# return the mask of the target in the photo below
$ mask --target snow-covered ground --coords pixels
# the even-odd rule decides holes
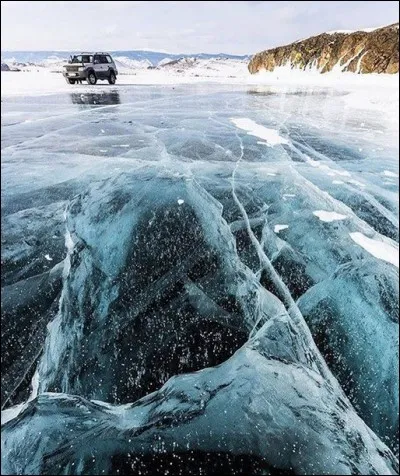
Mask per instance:
[[[315,70],[304,71],[294,70],[287,66],[278,68],[273,72],[261,72],[253,75],[248,72],[247,61],[217,58],[209,59],[186,58],[173,62],[163,61],[158,67],[149,69],[146,61],[139,61],[118,57],[116,61],[120,73],[115,87],[124,88],[135,85],[171,85],[208,83],[237,85],[262,88],[267,86],[278,92],[295,88],[327,88],[346,92],[343,102],[345,107],[351,110],[385,111],[383,119],[395,132],[399,127],[399,75],[360,74],[337,72],[322,74]],[[100,82],[94,87],[86,84],[78,85],[68,85],[61,74],[61,65],[59,62],[48,66],[27,66],[18,72],[1,72],[1,97],[12,96],[38,95],[68,92],[96,92],[109,90],[110,86],[105,82]]]
[[[303,71],[293,69],[289,66],[277,67],[274,72],[262,72],[251,75],[247,67],[248,61],[221,58],[203,59],[195,58],[182,58],[178,60],[171,60],[167,58],[154,67],[148,60],[134,60],[127,57],[115,57],[115,61],[120,74],[118,84],[164,84],[200,82],[213,82],[235,84],[314,85],[333,87],[341,89],[348,87],[380,87],[394,89],[398,89],[398,75],[366,74],[359,75],[350,72],[342,73],[339,67],[336,72],[322,74],[316,69],[310,69]],[[2,73],[2,85],[6,87],[2,94],[12,94],[27,90],[32,92],[41,89],[68,89],[63,79],[61,73],[64,62],[50,58],[38,64],[32,64],[21,66],[17,63],[6,63],[12,68],[20,67],[21,71],[11,71]],[[38,88],[37,83],[43,86]]]

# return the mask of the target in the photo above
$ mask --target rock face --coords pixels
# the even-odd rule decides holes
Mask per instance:
[[[1,71],[10,71],[10,70],[9,66],[5,63],[1,63]]]
[[[304,70],[311,69],[318,69],[322,74],[333,70],[360,73],[387,73],[391,74],[399,72],[399,28],[398,23],[371,31],[358,31],[350,33],[335,32],[331,33],[325,33],[290,44],[261,52],[252,57],[248,67],[251,74],[264,70],[273,71],[276,67],[287,66],[291,68]]]

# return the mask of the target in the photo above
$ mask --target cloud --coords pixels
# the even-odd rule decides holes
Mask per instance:
[[[355,29],[387,24],[397,21],[399,12],[398,2],[390,1],[320,1],[240,1],[234,2],[214,1],[60,1],[1,1],[2,48],[6,50],[45,50],[92,49],[101,48],[109,50],[140,49],[144,48],[163,49],[172,53],[221,52],[251,54],[264,49],[288,43],[329,30],[340,29]],[[89,27],[96,24],[95,33]]]

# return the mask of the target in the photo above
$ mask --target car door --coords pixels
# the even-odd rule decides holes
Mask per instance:
[[[109,77],[109,64],[106,55],[100,55],[100,63],[102,67],[102,76],[104,79]]]
[[[103,70],[104,64],[101,63],[101,56],[99,55],[94,55],[93,62],[93,68],[95,72],[97,78],[102,78],[104,75],[104,68]]]
[[[108,63],[108,67],[109,69],[113,69],[116,75],[117,73],[117,72],[115,64],[113,60],[110,55],[106,55],[106,58]]]

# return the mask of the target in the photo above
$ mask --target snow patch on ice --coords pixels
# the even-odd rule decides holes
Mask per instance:
[[[327,222],[331,222],[348,218],[346,215],[343,215],[336,212],[331,212],[323,210],[317,210],[312,213],[316,216],[322,221]]]
[[[386,242],[369,238],[360,232],[354,232],[349,234],[353,241],[363,248],[369,253],[375,257],[382,260],[390,263],[399,268],[399,250],[396,246]]]
[[[351,184],[364,188],[366,187],[366,185],[358,181],[354,180],[349,180],[349,183],[353,183]]]
[[[393,172],[386,170],[384,170],[382,174],[385,176],[390,177],[398,178],[399,176],[399,175]]]
[[[182,205],[184,202],[184,200],[182,199],[178,199],[177,201],[179,205]]]
[[[278,224],[274,226],[274,231],[275,233],[279,233],[280,231],[288,228],[290,226],[286,225],[284,225]]]
[[[307,159],[306,160],[306,164],[307,163],[313,167],[323,169],[321,170],[326,170],[330,176],[338,175],[341,176],[346,176],[350,177],[352,175],[347,171],[345,171],[333,169],[327,165],[322,163],[318,161],[313,160],[309,158]]]
[[[49,254],[46,254],[45,257],[46,260],[51,261],[54,259],[52,258],[51,258]]]
[[[237,127],[246,131],[247,131],[247,134],[263,139],[266,142],[257,142],[263,144],[264,144],[270,147],[281,144],[289,144],[289,141],[281,136],[280,136],[278,131],[258,124],[254,121],[250,119],[246,118],[231,118],[231,120],[235,125]]]
[[[340,184],[344,184],[344,182],[340,180],[333,180],[332,183],[335,184],[339,185]]]

